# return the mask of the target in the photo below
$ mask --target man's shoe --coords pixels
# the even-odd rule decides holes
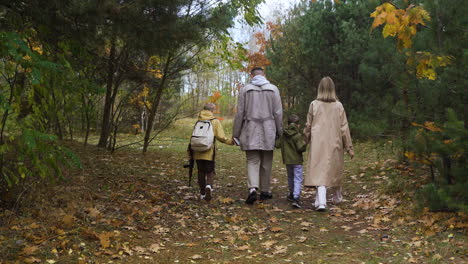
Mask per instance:
[[[296,199],[293,199],[292,204],[293,207],[298,209],[301,208],[302,208],[300,201],[297,197]]]
[[[257,199],[257,192],[255,191],[251,191],[253,192],[250,192],[245,202],[247,204],[248,204],[252,205]]]
[[[210,201],[212,198],[212,189],[211,185],[207,185],[205,189],[205,199],[206,201]]]
[[[325,212],[326,210],[326,206],[324,205],[319,205],[316,209],[316,211],[321,212]]]
[[[290,202],[293,202],[294,200],[293,194],[291,193],[287,196],[287,200]]]
[[[261,192],[260,196],[260,200],[262,201],[266,200],[271,199],[273,198],[272,194],[269,192]]]

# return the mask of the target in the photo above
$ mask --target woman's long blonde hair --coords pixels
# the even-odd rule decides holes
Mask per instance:
[[[335,85],[333,81],[330,77],[327,76],[322,78],[319,84],[318,89],[316,101],[317,100],[325,102],[333,102],[338,101],[335,90]]]

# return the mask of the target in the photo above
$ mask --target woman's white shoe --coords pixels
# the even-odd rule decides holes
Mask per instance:
[[[326,210],[326,206],[324,205],[319,205],[316,209],[316,211],[321,212],[325,212]]]

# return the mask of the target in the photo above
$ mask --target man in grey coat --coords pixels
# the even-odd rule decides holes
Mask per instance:
[[[238,100],[237,109],[233,130],[233,137],[239,141],[242,150],[246,152],[249,194],[246,200],[246,204],[253,204],[257,199],[257,192],[260,188],[260,200],[272,199],[270,184],[273,156],[273,152],[275,145],[275,139],[281,135],[282,131],[282,107],[280,95],[277,87],[269,82],[265,77],[264,72],[262,68],[254,68],[251,72],[252,79],[250,83],[241,88]]]

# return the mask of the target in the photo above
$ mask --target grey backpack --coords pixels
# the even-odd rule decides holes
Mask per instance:
[[[211,120],[207,120],[201,121],[197,121],[194,127],[191,138],[190,142],[191,148],[193,151],[202,152],[206,151],[212,148],[215,139],[214,134],[213,126]]]

